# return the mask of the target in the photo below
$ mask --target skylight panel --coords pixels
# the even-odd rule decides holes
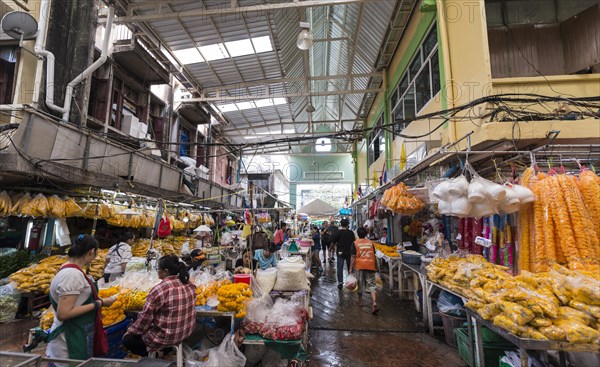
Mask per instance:
[[[239,110],[235,103],[231,103],[229,104],[217,105],[217,108],[223,113],[235,111]]]
[[[185,49],[173,51],[173,53],[181,63],[186,64],[190,64],[204,62],[204,60],[196,48],[187,48],[189,49]]]
[[[255,108],[254,104],[251,102],[237,102],[236,104],[239,110],[243,110],[248,109]]]
[[[272,106],[272,102],[271,99],[260,99],[255,101],[256,107],[261,108],[259,107],[263,107]]]
[[[250,40],[251,39],[244,39],[236,41],[226,42],[225,45],[230,56],[233,57],[243,56],[245,55],[254,54],[254,49]]]
[[[217,44],[208,45],[199,47],[200,50],[206,59],[206,61],[211,61],[218,60],[230,57],[223,43],[219,43]]]
[[[284,98],[274,98],[272,99],[260,99],[255,101],[256,107],[260,108],[261,107],[267,107],[277,105],[286,104],[287,100]]]
[[[317,152],[327,152],[331,151],[332,146],[331,143],[331,139],[325,138],[320,138],[322,139],[318,139],[316,145],[315,143],[315,148]]]
[[[264,36],[262,37],[258,37],[252,38],[252,43],[256,52],[256,53],[260,53],[264,52],[273,51],[273,46],[272,48],[271,40],[269,36]]]

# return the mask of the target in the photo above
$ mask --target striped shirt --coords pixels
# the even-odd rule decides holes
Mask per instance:
[[[110,248],[106,256],[109,261],[105,269],[105,273],[111,273],[109,274],[119,273],[123,273],[122,264],[126,264],[131,261],[132,257],[133,257],[130,245],[124,242],[115,245]]]
[[[195,286],[191,283],[183,284],[176,275],[166,277],[166,278],[149,292],[143,309],[134,323],[129,328],[126,334],[142,335],[142,339],[146,345],[149,352],[159,350],[180,343],[192,333],[196,323],[195,300]]]

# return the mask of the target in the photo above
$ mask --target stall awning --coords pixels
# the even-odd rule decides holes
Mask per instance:
[[[305,213],[310,216],[329,215],[334,215],[338,214],[338,210],[332,206],[323,201],[319,199],[316,199],[311,202],[297,211],[301,213]]]

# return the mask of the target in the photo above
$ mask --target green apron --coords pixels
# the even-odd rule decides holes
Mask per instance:
[[[84,314],[74,318],[66,320],[49,334],[47,342],[51,341],[55,338],[64,331],[69,355],[69,359],[82,360],[88,360],[93,354],[93,348],[94,330],[96,311],[93,310]],[[54,310],[58,310],[58,305],[51,296],[49,298]],[[89,304],[94,302],[93,291],[89,298],[82,305]]]

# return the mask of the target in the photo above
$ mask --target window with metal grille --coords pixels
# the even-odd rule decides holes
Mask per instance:
[[[391,116],[394,123],[393,130],[395,134],[400,134],[410,123],[410,122],[427,103],[430,100],[437,94],[440,89],[440,78],[438,52],[438,46],[436,28],[435,23],[431,29],[423,40],[410,64],[396,87],[391,94],[390,100]]]
[[[375,162],[380,156],[384,154],[385,150],[385,142],[384,131],[381,127],[384,123],[384,117],[382,113],[381,115],[369,134],[367,138],[368,148],[368,152],[367,156],[368,162],[368,166]]]

